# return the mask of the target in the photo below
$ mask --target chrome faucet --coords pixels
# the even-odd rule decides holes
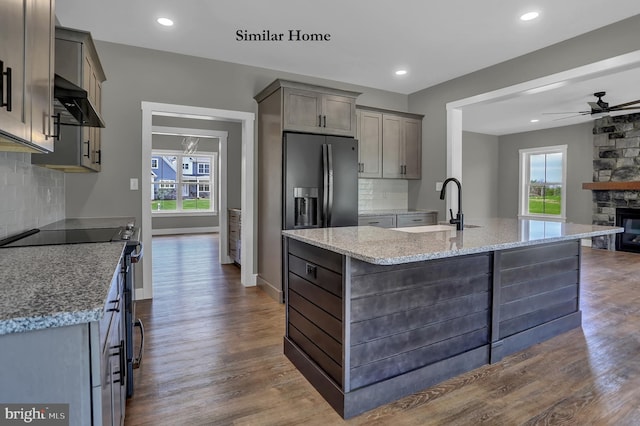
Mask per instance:
[[[464,225],[463,221],[462,204],[462,187],[460,182],[455,178],[447,178],[444,182],[441,189],[440,195],[440,199],[443,200],[445,199],[446,187],[449,182],[455,182],[458,188],[458,211],[455,218],[454,218],[452,209],[449,209],[451,218],[449,222],[451,224],[456,224],[456,230],[463,230]]]

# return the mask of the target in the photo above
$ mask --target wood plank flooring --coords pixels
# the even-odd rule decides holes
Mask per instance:
[[[238,267],[231,265],[217,265],[217,239],[215,235],[153,237],[154,300],[137,302],[137,314],[145,325],[146,336],[144,358],[140,369],[135,370],[135,396],[127,402],[125,425],[478,425],[640,425],[640,255],[583,248],[581,307],[583,312],[583,327],[508,357],[499,363],[483,367],[346,421],[340,418],[283,355],[284,308],[258,289],[241,287]]]

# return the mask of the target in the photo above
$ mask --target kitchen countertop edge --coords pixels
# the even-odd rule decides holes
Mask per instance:
[[[332,232],[328,233],[317,230],[295,230],[281,231],[284,236],[376,265],[392,265],[445,258],[508,249],[615,234],[623,231],[623,228],[591,225],[567,224],[574,227],[591,227],[592,231],[583,231],[548,237],[523,240],[505,237],[501,240],[497,236],[492,243],[485,233],[500,235],[500,231],[486,225],[461,231],[434,232],[411,234],[405,232],[368,226],[337,228],[323,228]],[[451,240],[475,234],[477,242],[466,247],[445,248]],[[352,245],[348,242],[349,233],[356,233],[359,238],[358,229],[367,233],[362,242],[354,240]],[[508,223],[512,228],[521,222],[514,220]],[[504,219],[501,226],[504,227]]]

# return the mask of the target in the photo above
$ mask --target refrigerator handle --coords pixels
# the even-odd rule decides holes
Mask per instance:
[[[328,161],[327,154],[327,144],[322,144],[322,163],[323,185],[323,190],[322,213],[322,227],[328,227],[328,210],[329,188]]]
[[[331,223],[333,200],[333,192],[334,187],[333,182],[333,176],[332,145],[327,143],[328,174],[328,185],[329,193],[328,197],[327,218],[327,227],[331,227]]]

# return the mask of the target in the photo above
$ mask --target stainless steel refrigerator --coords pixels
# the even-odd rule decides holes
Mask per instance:
[[[295,133],[284,133],[283,165],[283,229],[298,229],[324,227],[358,226],[358,151],[357,140],[345,137]]]

